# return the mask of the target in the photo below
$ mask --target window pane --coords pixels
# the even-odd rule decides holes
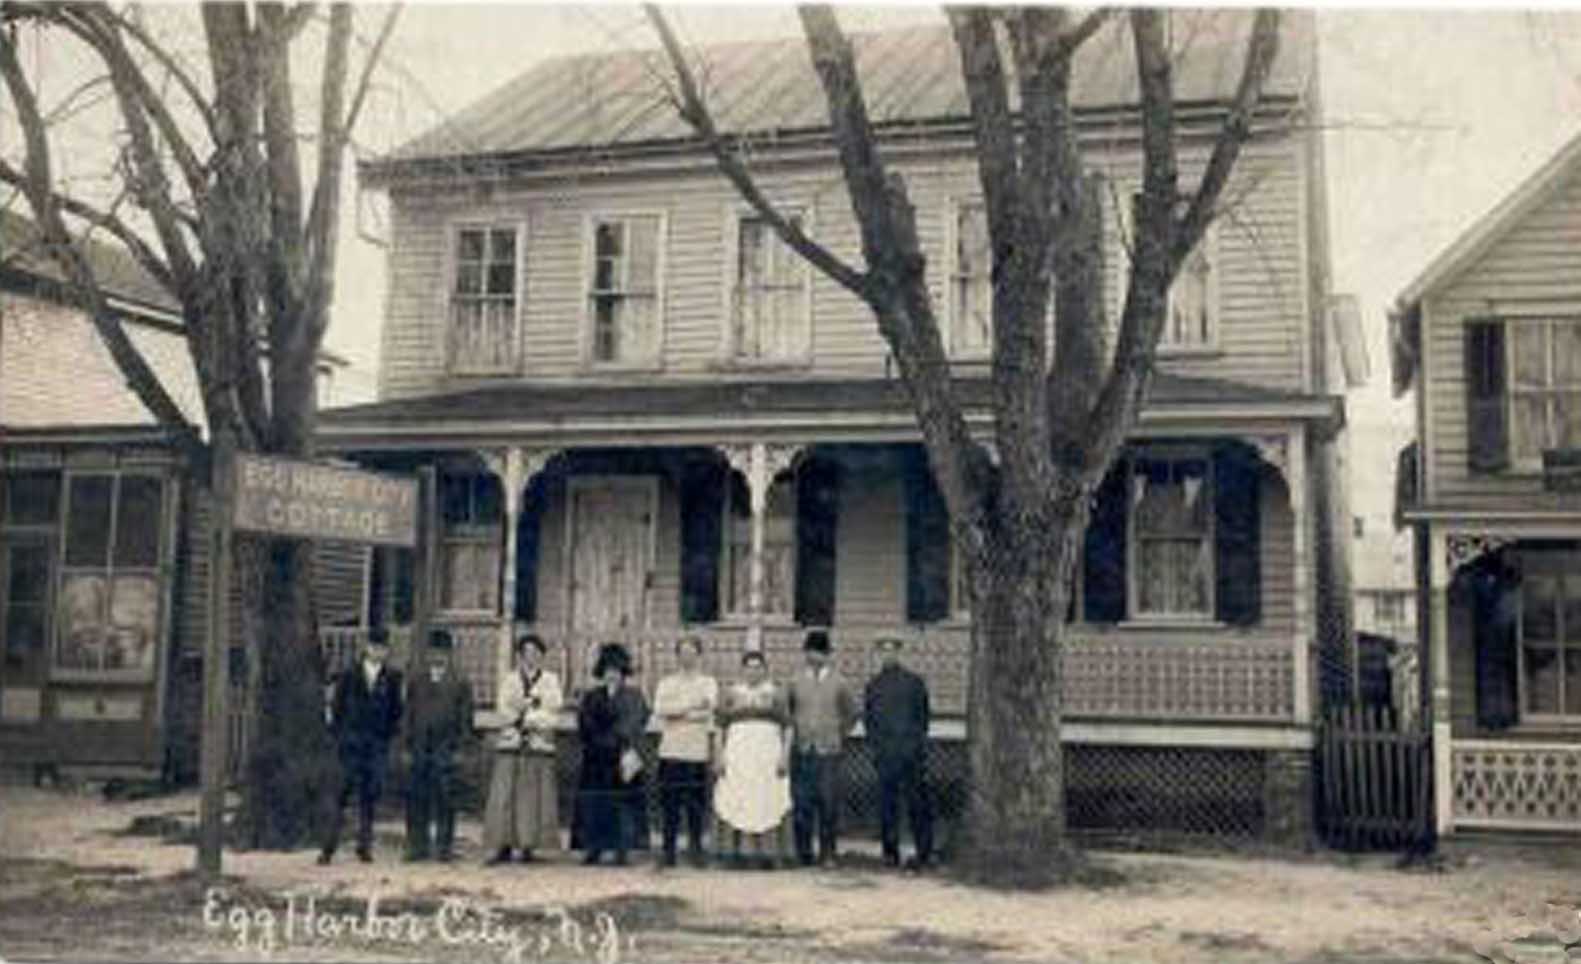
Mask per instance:
[[[1530,575],[1526,579],[1522,589],[1522,638],[1527,641],[1551,642],[1557,638],[1556,608],[1558,600],[1558,581],[1556,577],[1545,575]]]
[[[9,560],[6,602],[8,606],[39,604],[47,600],[49,581],[48,553],[44,546],[25,544],[12,546],[9,551]]]
[[[740,221],[738,236],[738,280],[744,287],[754,287],[762,283],[764,271],[764,244],[766,229],[762,222],[756,219],[745,218]]]
[[[964,276],[980,274],[987,275],[991,270],[991,246],[985,208],[979,204],[961,205],[957,214],[957,274]]]
[[[459,232],[457,261],[481,261],[484,256],[484,234],[481,230],[471,229],[466,229]]]
[[[514,261],[501,263],[494,263],[489,266],[487,278],[487,292],[492,295],[508,295],[514,293],[515,271]]]
[[[1574,716],[1581,716],[1581,650],[1572,649],[1565,651],[1564,658],[1565,667],[1564,678],[1564,714]]]
[[[55,472],[22,472],[9,474],[4,478],[5,502],[5,518],[8,523],[19,525],[36,525],[53,523],[57,517],[60,488],[60,474]]]
[[[1564,639],[1571,645],[1581,645],[1581,573],[1566,574],[1562,584],[1563,597],[1561,603],[1563,620],[1562,631]]]
[[[118,566],[137,567],[153,567],[158,565],[160,537],[163,519],[163,485],[160,479],[147,476],[126,475],[121,478],[120,484],[114,564]]]
[[[1509,326],[1512,331],[1513,368],[1516,387],[1541,388],[1547,384],[1546,370],[1547,366],[1544,343],[1546,326],[1540,324],[1516,323]]]
[[[106,641],[105,666],[110,669],[149,669],[153,668],[158,617],[158,580],[151,575],[117,576],[114,581],[111,608],[111,627]]]
[[[482,293],[483,275],[482,265],[475,263],[463,263],[457,265],[456,294],[464,296],[474,296]]]
[[[514,265],[516,236],[514,230],[506,229],[496,229],[491,232],[491,249],[489,253],[489,260],[496,264]]]
[[[107,565],[111,523],[111,497],[114,481],[112,476],[75,476],[70,483],[66,556],[66,566],[92,566],[101,567]]]
[[[494,525],[500,522],[503,514],[502,497],[502,487],[498,479],[493,474],[481,474],[475,477],[474,509],[473,522],[480,525]]]
[[[654,298],[650,296],[633,296],[625,300],[618,347],[620,360],[633,360],[653,357],[654,352],[655,328]]]
[[[1539,458],[1541,450],[1547,446],[1547,400],[1540,396],[1516,396],[1513,405],[1512,446],[1514,458],[1522,460],[1534,460]]]
[[[13,604],[6,607],[4,647],[4,653],[8,658],[8,672],[17,669],[19,662],[24,666],[35,661],[37,655],[43,652],[46,620],[44,607],[37,605],[19,605]]]
[[[1525,674],[1524,687],[1526,711],[1535,714],[1553,714],[1559,712],[1559,652],[1550,648],[1526,648],[1525,653]]]
[[[68,574],[62,585],[60,607],[60,640],[57,665],[70,669],[96,669],[102,664],[106,632],[108,585],[103,574]]]
[[[1554,398],[1554,414],[1553,437],[1556,446],[1560,448],[1581,448],[1581,393],[1565,393]]]
[[[659,219],[651,216],[635,218],[630,222],[628,236],[630,250],[629,258],[628,289],[633,292],[652,292],[657,286],[659,231]]]
[[[1168,542],[1147,541],[1140,545],[1138,555],[1138,569],[1136,577],[1136,586],[1139,611],[1146,613],[1166,612],[1169,608],[1169,571],[1170,559]]]
[[[1573,386],[1581,383],[1581,325],[1573,322],[1557,322],[1553,327],[1554,355],[1554,385],[1559,386]]]
[[[611,361],[618,357],[617,328],[620,318],[620,307],[623,301],[617,296],[599,296],[594,299],[594,310],[593,355],[596,360]]]
[[[596,225],[595,232],[595,257],[601,259],[615,259],[621,255],[623,248],[623,225],[619,222],[601,222]]]

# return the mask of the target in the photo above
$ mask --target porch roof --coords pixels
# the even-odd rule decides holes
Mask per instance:
[[[914,415],[903,382],[894,378],[810,379],[794,380],[619,383],[602,385],[516,382],[326,410],[320,414],[319,437],[329,444],[464,439],[526,434],[569,439],[606,436],[639,437],[697,433],[749,433],[756,430],[815,431],[838,428],[857,432],[879,430],[915,435]],[[1312,421],[1322,430],[1333,430],[1344,422],[1342,397],[1293,393],[1221,379],[1158,373],[1151,382],[1140,421],[1142,429],[1157,423],[1263,420]],[[992,385],[988,377],[956,378],[956,390],[971,420],[985,425],[991,413]]]

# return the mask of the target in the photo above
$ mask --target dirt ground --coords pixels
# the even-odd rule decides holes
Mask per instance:
[[[858,840],[845,867],[829,871],[659,870],[642,861],[626,868],[582,868],[570,854],[528,866],[480,867],[477,823],[463,822],[463,860],[452,865],[401,863],[399,825],[383,824],[371,866],[342,858],[326,869],[314,865],[313,853],[226,853],[224,884],[212,892],[193,877],[194,849],[183,841],[197,809],[194,794],[110,803],[94,792],[0,786],[0,960],[228,960],[729,961],[911,961],[1012,960],[1066,962],[1392,962],[1568,960],[1562,943],[1581,939],[1581,853],[1501,848],[1430,870],[1400,870],[1391,856],[1354,857],[1325,853],[1287,858],[1095,852],[1095,880],[1043,893],[1011,894],[971,889],[944,877],[887,873]]]

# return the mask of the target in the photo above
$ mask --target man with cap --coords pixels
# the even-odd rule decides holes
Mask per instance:
[[[430,632],[424,670],[412,676],[406,699],[404,731],[408,761],[407,860],[423,861],[436,851],[439,861],[452,861],[455,832],[456,754],[473,733],[473,701],[469,683],[452,670],[452,635],[445,629],[435,629]]]
[[[327,720],[336,740],[342,776],[333,811],[325,822],[325,834],[318,863],[329,864],[338,845],[346,805],[355,794],[359,807],[358,857],[364,862],[371,862],[374,808],[380,795],[388,759],[388,748],[402,717],[402,683],[400,673],[386,666],[388,646],[384,628],[376,627],[369,631],[360,661],[342,670],[335,686]]]
[[[902,796],[906,801],[916,853],[908,865],[920,869],[927,866],[932,856],[932,817],[927,793],[925,761],[930,712],[927,688],[922,678],[900,663],[901,639],[883,636],[876,643],[882,662],[881,670],[866,684],[864,704],[864,729],[877,771],[880,795],[881,840],[885,862],[892,867],[899,865],[899,804]]]
[[[798,858],[804,867],[814,864],[812,841],[815,824],[819,840],[818,861],[831,866],[837,859],[838,814],[842,801],[843,744],[854,723],[857,711],[850,691],[829,664],[830,641],[826,630],[817,629],[807,632],[804,643],[807,668],[792,679],[787,690],[793,733],[791,764],[791,784],[794,835]]]

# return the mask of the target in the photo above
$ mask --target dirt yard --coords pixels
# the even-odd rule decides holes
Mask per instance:
[[[464,860],[453,865],[400,863],[399,825],[383,824],[372,866],[342,858],[329,868],[316,867],[311,853],[226,853],[224,886],[211,892],[193,878],[190,831],[197,800],[192,794],[113,803],[94,793],[0,786],[0,960],[426,960],[819,961],[1292,962],[1564,961],[1563,941],[1581,941],[1576,909],[1581,907],[1581,854],[1501,850],[1434,870],[1398,870],[1392,858],[1320,854],[1296,859],[1097,853],[1093,880],[1042,894],[1004,894],[971,889],[939,877],[885,872],[859,840],[847,866],[831,871],[658,870],[645,862],[626,868],[582,868],[567,854],[536,865],[483,868],[478,862],[476,822],[463,822]]]

